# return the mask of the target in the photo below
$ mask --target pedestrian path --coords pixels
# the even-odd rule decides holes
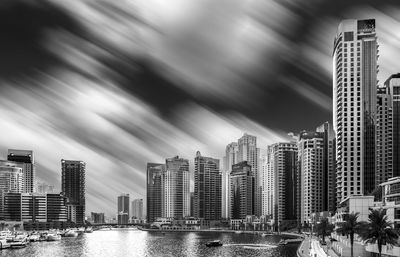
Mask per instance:
[[[317,239],[313,238],[312,240],[310,237],[306,237],[298,249],[297,256],[300,257],[338,257],[338,256],[332,249],[328,249],[326,246],[322,247]]]

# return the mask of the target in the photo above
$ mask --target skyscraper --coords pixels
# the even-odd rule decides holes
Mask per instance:
[[[226,148],[224,160],[224,171],[222,175],[222,189],[223,187],[222,194],[222,217],[225,218],[229,218],[230,214],[230,194],[231,196],[230,189],[230,173],[232,170],[232,165],[237,163],[238,161],[238,145],[236,142],[232,142],[226,146]]]
[[[162,183],[163,191],[162,216],[169,218],[177,218],[179,219],[190,215],[190,185],[189,162],[187,159],[179,158],[179,155],[171,158],[166,159],[166,169],[163,173]]]
[[[93,224],[104,224],[105,222],[104,213],[99,213],[91,212],[91,220]]]
[[[134,199],[131,204],[132,206],[132,210],[131,215],[134,219],[138,219],[142,220],[143,218],[143,199]]]
[[[147,222],[154,222],[157,218],[162,217],[162,204],[163,200],[162,181],[163,172],[165,171],[165,164],[151,163],[147,163],[147,172],[146,181],[147,185],[146,190],[146,198]]]
[[[296,218],[297,216],[297,204],[298,200],[297,195],[297,170],[296,166],[297,160],[297,145],[293,142],[285,142],[283,143],[278,143],[268,146],[267,153],[267,157],[266,172],[268,173],[263,175],[268,177],[263,189],[263,203],[269,206],[273,206],[272,216],[275,227],[276,230],[281,221],[297,222]],[[270,210],[267,206],[263,215],[271,215]],[[273,189],[272,196],[265,192],[270,189]],[[273,202],[271,204],[271,198]]]
[[[334,42],[333,61],[333,107],[334,113],[333,118],[334,130],[336,134],[337,188],[337,198],[339,202],[352,195],[366,195],[372,192],[375,186],[376,152],[376,109],[377,87],[377,56],[378,48],[375,30],[375,19],[367,20],[345,20],[340,23]]]
[[[222,182],[221,173],[219,169],[219,160],[213,158],[201,156],[200,152],[198,151],[195,158],[194,185],[194,217],[198,218],[202,218],[208,220],[217,220],[221,219],[221,196]]]
[[[37,190],[35,190],[39,193],[54,193],[54,187],[53,185],[49,185],[45,183],[38,183],[37,186]]]
[[[298,166],[297,170],[298,174],[298,206],[297,218],[302,224],[310,219],[312,213],[320,212],[324,210],[323,206],[324,204],[324,189],[328,189],[328,187],[324,185],[324,176],[325,160],[324,156],[326,147],[324,144],[324,132],[302,131],[299,136],[298,147]]]
[[[389,96],[390,101],[387,103],[390,104],[392,108],[391,113],[392,131],[391,135],[388,135],[391,139],[392,143],[391,147],[392,153],[391,158],[392,156],[392,174],[387,175],[387,178],[391,177],[389,176],[396,177],[400,176],[400,73],[391,75],[386,81],[385,86],[387,91],[386,92]],[[390,134],[390,129],[388,133]],[[384,122],[384,120],[381,121]]]
[[[68,217],[68,221],[74,222],[79,225],[83,225],[85,220],[85,170],[86,164],[82,161],[67,160],[61,159],[62,177],[62,181],[61,185],[62,189],[62,194],[66,197],[66,201]]]
[[[255,181],[254,192],[254,215],[259,216],[261,215],[261,172],[259,172],[259,165],[261,160],[260,157],[260,150],[257,146],[257,137],[253,136],[246,133],[238,140],[238,155],[237,162],[247,161],[247,162],[251,167],[252,172],[254,176]]]
[[[129,202],[130,204],[129,198],[129,194],[122,194],[118,196],[117,200],[118,210],[117,209],[118,224],[128,224],[129,220]]]
[[[250,166],[247,161],[243,161],[232,166],[232,171],[230,175],[231,197],[231,210],[230,217],[233,219],[244,219],[248,215],[254,215],[254,195],[255,179]]]
[[[8,151],[8,155],[7,160],[12,161],[18,162],[22,164],[23,172],[23,192],[26,193],[30,193],[35,192],[36,188],[36,167],[35,165],[33,151],[29,150],[21,150],[9,149]]]

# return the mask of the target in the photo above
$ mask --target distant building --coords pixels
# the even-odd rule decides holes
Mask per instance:
[[[217,220],[221,219],[221,205],[222,207],[221,199],[222,179],[219,164],[219,160],[213,158],[201,156],[200,152],[198,151],[195,158],[194,185],[194,217],[209,220]]]
[[[94,225],[95,224],[104,224],[105,222],[105,218],[104,213],[99,213],[91,212],[91,219]]]
[[[131,217],[134,219],[142,220],[143,218],[143,199],[137,199],[133,200],[131,204],[132,204],[132,208]]]
[[[163,199],[162,182],[163,173],[165,170],[165,164],[151,163],[147,163],[146,190],[146,198],[147,222],[154,222],[158,218],[162,217],[162,203]]]
[[[238,161],[238,145],[236,142],[232,142],[226,146],[226,148],[224,160],[224,170],[222,176],[222,210],[221,208],[223,218],[229,218],[230,216],[230,205],[231,203],[230,198],[231,194],[230,189],[230,174],[232,170],[232,165],[236,164]]]
[[[261,160],[260,154],[260,150],[257,146],[257,137],[245,133],[238,141],[238,154],[237,163],[245,161],[251,166],[252,173],[254,177],[254,207],[253,205],[254,211],[253,215],[260,216],[261,214],[261,208],[262,210],[261,199],[262,191],[261,186],[262,182],[261,171],[259,171],[259,167]]]
[[[118,220],[118,224],[128,224],[129,220],[129,194],[120,194],[122,195],[118,196],[118,212],[117,216]]]
[[[49,185],[45,183],[39,183],[37,184],[37,188],[36,192],[39,193],[45,194],[48,193],[55,193],[54,188],[54,186],[53,185]]]
[[[8,155],[7,160],[17,162],[22,164],[23,174],[23,193],[31,193],[35,192],[36,188],[36,164],[35,166],[33,151],[29,150],[23,150],[9,149],[8,151]]]
[[[254,176],[252,172],[251,167],[247,162],[248,161],[243,161],[232,166],[232,171],[230,175],[231,193],[231,210],[230,217],[233,219],[244,219],[248,215],[253,215],[254,211],[254,187],[255,183],[254,180]]]
[[[166,159],[166,169],[163,173],[162,185],[163,187],[163,193],[162,216],[168,218],[173,218],[180,219],[186,217],[190,215],[190,184],[189,161],[186,159],[180,158],[177,156],[170,158]]]
[[[190,192],[190,216],[193,217],[194,215],[194,200],[195,202],[194,197],[194,192]]]
[[[81,161],[67,160],[61,160],[62,174],[62,193],[66,198],[67,212],[68,216],[68,220],[75,223],[79,225],[83,225],[85,221],[85,170],[86,166],[85,162]]]

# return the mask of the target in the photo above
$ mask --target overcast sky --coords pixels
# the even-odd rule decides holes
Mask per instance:
[[[0,157],[5,159],[8,148],[34,150],[39,181],[54,185],[60,190],[61,158],[86,161],[87,212],[104,212],[108,215],[115,215],[117,194],[130,192],[131,198],[145,198],[145,168],[147,162],[164,162],[165,158],[180,155],[193,162],[197,149],[205,156],[222,158],[227,144],[238,139],[245,132],[256,135],[259,147],[266,148],[268,144],[289,139],[288,132],[297,133],[304,129],[312,129],[326,121],[331,122],[332,102],[331,56],[334,36],[340,20],[347,18],[376,18],[379,45],[379,80],[381,85],[390,74],[400,72],[400,10],[395,1],[365,1],[335,0],[316,1],[170,0],[138,0],[20,1],[15,0],[0,2],[0,118]]]

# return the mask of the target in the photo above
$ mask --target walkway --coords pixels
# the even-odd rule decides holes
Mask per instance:
[[[339,257],[333,251],[330,247],[325,246],[321,246],[319,242],[315,237],[311,240],[310,238],[311,237],[306,237],[298,249],[297,256],[300,257],[308,257],[312,256],[313,257]],[[327,244],[330,244],[329,240]]]

